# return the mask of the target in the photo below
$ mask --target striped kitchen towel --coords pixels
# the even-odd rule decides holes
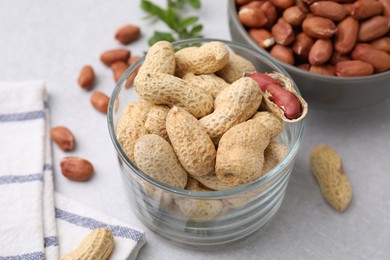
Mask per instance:
[[[0,227],[0,260],[25,259],[29,260],[44,259],[56,259],[75,248],[85,235],[95,228],[102,227],[107,227],[112,230],[115,240],[115,248],[109,259],[135,259],[140,248],[144,243],[144,235],[143,231],[128,225],[102,213],[86,207],[54,192],[53,181],[53,172],[51,152],[51,143],[49,137],[49,119],[46,90],[42,81],[35,82],[11,83],[0,83]]]

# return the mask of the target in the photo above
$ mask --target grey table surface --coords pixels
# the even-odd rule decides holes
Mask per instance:
[[[59,168],[59,160],[66,154],[54,146],[55,187],[57,191],[88,205],[145,230],[147,243],[140,252],[138,259],[359,259],[390,259],[390,156],[390,99],[373,106],[351,111],[329,111],[310,109],[308,116],[305,137],[298,155],[283,204],[272,221],[248,238],[231,246],[206,251],[175,246],[145,228],[134,215],[125,197],[114,148],[109,137],[105,116],[94,110],[89,103],[90,92],[83,90],[75,83],[80,69],[84,64],[91,64],[95,69],[98,80],[94,89],[110,94],[115,84],[110,70],[99,61],[100,54],[107,49],[122,47],[113,37],[115,29],[122,24],[130,23],[140,25],[143,32],[142,38],[129,46],[133,54],[142,54],[147,48],[147,39],[155,29],[165,30],[165,25],[142,19],[145,15],[138,6],[140,1],[128,0],[83,0],[54,1],[34,0],[1,0],[0,5],[0,81],[44,80],[49,93],[52,125],[66,125],[73,131],[77,140],[77,149],[69,154],[88,158],[95,166],[95,177],[86,183],[70,182],[61,175]],[[309,169],[308,158],[311,148],[319,144],[327,144],[335,148],[342,156],[345,168],[353,187],[353,199],[347,211],[341,214],[329,207],[320,194],[319,188]],[[227,0],[204,1],[199,14],[204,25],[204,37],[230,39],[227,21]],[[155,2],[166,3],[161,0]]]

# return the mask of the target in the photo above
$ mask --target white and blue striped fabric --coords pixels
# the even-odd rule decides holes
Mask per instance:
[[[46,90],[43,81],[35,82],[11,83],[0,83],[0,260],[19,260],[58,259],[64,254],[74,249],[83,238],[92,230],[99,227],[107,227],[112,230],[115,240],[115,248],[109,259],[135,259],[144,242],[144,232],[97,211],[93,210],[54,192],[52,159],[49,135],[49,119]]]

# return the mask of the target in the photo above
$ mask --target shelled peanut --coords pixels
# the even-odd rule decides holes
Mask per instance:
[[[276,137],[283,131],[285,122],[291,123],[303,119],[307,112],[307,104],[295,91],[290,80],[276,72],[267,74],[258,72],[250,61],[232,52],[221,42],[210,42],[198,47],[188,47],[175,51],[171,43],[160,41],[153,45],[148,52],[134,80],[134,89],[140,101],[130,104],[125,108],[117,127],[118,140],[124,151],[131,161],[145,173],[158,181],[176,188],[203,191],[224,190],[254,181],[264,175],[283,159],[287,150],[283,144],[275,144]],[[146,192],[152,198],[163,198],[165,206],[176,208],[185,219],[195,221],[202,221],[221,216],[227,209],[221,201],[193,200],[181,197],[157,195],[158,190],[147,183],[143,183]],[[250,201],[250,195],[237,201],[228,201],[227,207],[238,207]]]
[[[390,42],[389,38],[390,22],[390,5],[387,0],[355,0],[343,1],[329,0],[325,1],[311,0],[290,0],[242,1],[236,0],[237,10],[237,17],[255,43],[269,52],[273,56],[283,62],[314,73],[344,77],[363,76],[384,72],[390,70]]]

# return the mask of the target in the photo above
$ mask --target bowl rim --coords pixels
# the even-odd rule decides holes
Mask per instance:
[[[341,83],[345,82],[347,83],[351,83],[351,81],[356,81],[365,83],[370,82],[379,78],[390,76],[390,70],[387,71],[366,76],[352,77],[342,77],[326,75],[317,74],[313,73],[300,69],[295,66],[286,63],[277,59],[270,55],[268,51],[265,50],[254,42],[245,29],[245,27],[239,22],[237,14],[237,10],[235,0],[228,0],[228,15],[233,23],[240,33],[245,39],[250,46],[256,50],[264,54],[268,57],[275,63],[282,66],[288,70],[293,72],[297,74],[302,74],[306,77],[313,79],[320,79],[328,81],[333,80],[337,81]],[[346,84],[347,87],[355,87],[352,84],[348,85]],[[231,26],[230,22],[228,26]]]
[[[229,189],[216,191],[190,191],[182,189],[178,189],[155,180],[155,179],[144,173],[129,159],[120,145],[115,132],[114,119],[114,113],[115,101],[123,87],[127,78],[145,59],[145,54],[136,62],[131,66],[130,66],[117,83],[110,97],[107,114],[107,121],[110,138],[122,162],[134,172],[140,178],[152,185],[167,192],[187,197],[203,199],[216,199],[241,193],[258,187],[265,183],[280,172],[286,172],[286,170],[293,162],[294,164],[295,157],[302,143],[306,123],[304,119],[298,122],[285,124],[298,124],[299,129],[297,134],[297,138],[293,141],[286,157],[280,162],[269,172],[265,175],[249,183],[237,186]],[[209,38],[198,38],[196,39],[192,39],[177,41],[171,44],[175,47],[182,45],[188,45],[196,43],[205,43],[213,41],[218,41],[232,47],[244,50],[255,56],[259,56],[266,61],[270,63],[274,66],[281,72],[292,79],[285,69],[278,64],[275,63],[262,53],[260,53],[246,45],[239,43],[221,39]],[[300,94],[299,89],[293,81],[293,85],[298,94]],[[121,174],[126,175],[122,169],[121,170]]]

